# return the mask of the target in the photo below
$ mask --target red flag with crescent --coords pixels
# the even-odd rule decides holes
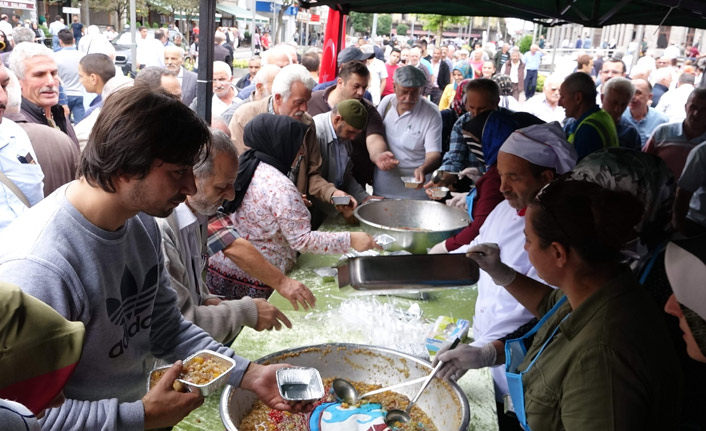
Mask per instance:
[[[329,9],[324,41],[323,54],[319,74],[319,82],[322,83],[330,81],[336,78],[337,74],[337,53],[345,47],[345,36],[346,18],[344,15],[341,26],[341,13],[333,9]],[[342,46],[338,47],[339,31],[341,35]]]

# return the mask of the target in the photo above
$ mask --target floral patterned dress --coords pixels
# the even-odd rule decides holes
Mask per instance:
[[[261,162],[255,171],[252,180],[238,209],[228,217],[241,236],[252,243],[268,261],[285,273],[292,269],[296,262],[298,251],[317,254],[338,254],[346,252],[350,247],[350,234],[311,231],[310,214],[294,184],[284,175],[271,165]],[[222,296],[226,299],[238,299],[244,296],[268,298],[274,290],[247,274],[220,251],[209,259],[207,282],[210,292]]]

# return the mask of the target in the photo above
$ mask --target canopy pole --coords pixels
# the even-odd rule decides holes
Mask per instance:
[[[552,27],[553,33],[552,42],[552,46],[551,69],[552,75],[555,71],[556,57],[556,53],[559,47],[559,44],[560,28],[554,27]]]
[[[645,25],[641,25],[638,27],[638,31],[636,37],[637,43],[637,47],[635,53],[633,53],[630,70],[634,69],[633,68],[636,64],[639,58],[639,54],[642,46],[642,40],[644,36]]]
[[[251,0],[252,19],[251,24],[251,43],[250,41],[251,49],[251,57],[255,56],[254,50],[255,52],[255,44],[253,43],[256,26],[256,0]]]
[[[131,54],[132,62],[131,67],[134,78],[137,73],[137,55],[136,32],[136,4],[135,0],[130,0],[130,22],[131,44]]]
[[[199,7],[199,46],[197,88],[197,113],[209,126],[211,122],[212,104],[212,85],[215,29],[215,20],[204,18],[207,17],[214,17],[216,12],[216,0],[209,0],[205,1],[201,1]]]
[[[344,30],[344,18],[345,14],[343,12],[339,12],[339,17],[338,15],[339,21],[339,29],[337,41],[336,54],[336,59],[337,59],[339,52],[340,54],[341,49]],[[336,62],[336,68],[338,67],[337,60]],[[337,73],[336,71],[336,75],[337,77]]]

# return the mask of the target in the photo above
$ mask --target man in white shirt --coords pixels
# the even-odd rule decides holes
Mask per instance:
[[[396,70],[394,75],[395,93],[385,97],[378,107],[378,111],[383,119],[390,151],[400,163],[394,168],[384,171],[376,167],[373,184],[374,194],[388,198],[427,199],[422,185],[430,180],[430,173],[441,164],[441,138],[442,120],[437,106],[421,96],[423,88],[428,84],[427,77],[420,68],[413,66],[405,66]],[[419,184],[416,189],[406,188],[401,179],[402,176],[412,176]]]
[[[213,87],[212,110],[212,115],[219,116],[232,105],[238,102],[237,95],[234,88],[232,73],[230,67],[225,63],[221,61],[214,61],[213,68]]]
[[[183,67],[184,51],[181,47],[175,46],[168,46],[164,48],[164,57],[165,67],[172,72],[176,73],[181,85],[182,100],[188,107],[196,96],[196,86],[197,74],[191,71],[187,70]]]
[[[9,23],[9,19],[8,15],[3,13],[4,14],[0,14],[0,31],[2,31],[6,36],[9,40],[12,37],[11,32],[12,34],[13,26]]]
[[[677,88],[664,93],[655,109],[659,112],[664,113],[669,118],[669,122],[682,122],[686,117],[686,113],[685,106],[690,94],[694,89],[695,78],[694,74],[688,73],[682,73],[678,79]]]
[[[556,121],[560,123],[565,119],[565,109],[558,104],[560,94],[559,90],[563,80],[560,76],[553,74],[545,79],[542,94],[537,94],[525,102],[522,107],[522,111],[530,113],[536,116],[546,122]]]
[[[52,47],[55,52],[60,49],[59,41],[58,36],[58,32],[66,27],[63,19],[60,15],[56,15],[54,23],[53,21],[49,26],[49,31],[52,36]]]
[[[164,45],[153,37],[149,36],[147,27],[140,27],[139,36],[136,40],[137,46],[137,63],[140,68],[155,66],[164,67]]]
[[[370,80],[367,90],[371,94],[373,105],[377,106],[380,103],[382,90],[385,88],[388,77],[387,69],[384,62],[374,57],[373,57],[365,61],[368,69],[370,72]],[[374,50],[373,45],[367,44],[360,48],[364,54],[374,54]]]
[[[28,136],[20,126],[8,119],[2,119],[4,110],[0,110],[0,178],[0,198],[0,232],[29,207],[43,199],[43,182],[44,176]],[[8,71],[0,61],[0,105],[5,107],[8,103],[8,98],[5,89],[10,79]]]
[[[501,178],[500,190],[506,198],[489,215],[476,238],[467,246],[460,247],[454,253],[473,252],[475,247],[491,243],[500,248],[501,260],[516,271],[535,279],[539,278],[524,249],[525,237],[523,232],[525,225],[525,209],[537,192],[556,177],[572,170],[576,163],[577,156],[573,146],[569,144],[561,127],[553,122],[529,127],[514,132],[505,142],[498,153],[497,167]],[[494,279],[482,270],[478,283],[478,294],[473,321],[473,342],[469,345],[459,345],[455,350],[445,353],[442,348],[437,356],[443,362],[462,360],[466,355],[492,356],[493,361],[485,361],[466,368],[480,368],[494,364],[495,350],[503,345],[498,341],[533,319],[533,315],[514,299],[503,286],[513,281]],[[491,371],[496,385],[496,398],[499,402],[508,391],[503,367],[493,367]],[[457,371],[455,377],[459,377],[466,371]]]

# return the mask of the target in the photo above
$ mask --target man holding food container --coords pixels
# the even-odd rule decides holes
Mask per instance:
[[[358,202],[364,203],[371,197],[362,185],[356,181],[353,175],[353,163],[352,159],[353,147],[352,141],[366,128],[368,120],[368,114],[365,106],[359,101],[355,99],[348,99],[340,102],[333,107],[331,111],[319,114],[313,117],[316,127],[317,137],[322,156],[321,172],[323,177],[339,189],[352,196]],[[354,208],[348,196],[339,197],[335,195],[330,203],[325,203],[315,199],[312,214],[312,227],[317,228],[327,216],[335,216],[337,211],[341,212],[347,221],[357,221],[353,214]]]
[[[423,200],[428,199],[421,185],[430,180],[431,173],[441,164],[441,140],[442,122],[438,107],[420,94],[428,82],[423,72],[414,66],[404,66],[394,72],[394,83],[395,93],[385,97],[378,107],[378,111],[383,119],[389,148],[399,162],[397,167],[384,171],[376,167],[374,178],[374,194],[388,198],[416,199]]]
[[[236,363],[227,378],[229,384],[253,391],[266,404],[276,409],[299,412],[311,408],[303,404],[288,404],[279,393],[276,381],[276,366],[264,366],[252,363],[215,341],[204,331],[184,319],[176,305],[176,293],[170,288],[169,273],[165,270],[159,229],[152,216],[166,217],[196,189],[192,168],[201,151],[207,151],[211,137],[206,124],[177,99],[161,90],[152,91],[141,85],[117,91],[107,99],[81,158],[78,179],[62,187],[17,219],[0,240],[0,279],[16,284],[24,291],[45,302],[69,320],[83,322],[86,330],[83,355],[64,389],[67,400],[61,407],[48,410],[41,426],[47,430],[139,430],[172,426],[204,402],[199,392],[181,393],[172,386],[183,370],[181,360],[205,349],[232,358]],[[155,357],[174,363],[145,395],[145,387]],[[148,106],[152,115],[133,115]]]

